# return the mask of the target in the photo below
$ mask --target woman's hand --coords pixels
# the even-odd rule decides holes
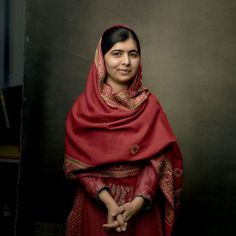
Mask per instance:
[[[125,231],[127,227],[127,223],[123,220],[123,218],[121,214],[118,214],[115,216],[114,217],[112,213],[117,211],[118,207],[117,203],[113,204],[114,203],[110,204],[107,207],[108,214],[107,215],[107,223],[102,226],[107,230],[114,230],[118,232]]]
[[[138,211],[143,207],[144,203],[144,199],[141,197],[136,197],[133,201],[126,203],[117,208],[113,213],[112,211],[112,216],[117,218],[120,214],[125,222],[126,222],[132,217],[137,214]]]
[[[141,197],[137,197],[131,202],[129,202],[122,205],[118,207],[111,213],[111,217],[113,217],[114,222],[105,224],[102,226],[108,229],[112,229],[116,228],[117,233],[118,232],[124,231],[126,230],[128,221],[132,216],[136,215],[139,210],[143,207],[144,203],[144,199]],[[122,219],[122,222],[125,222],[125,227],[123,228],[119,228],[120,223],[118,223],[118,219]],[[114,220],[115,219],[117,220]]]
[[[116,211],[119,206],[117,204],[106,189],[103,189],[103,190],[99,192],[99,198],[105,205],[107,209],[107,223],[103,225],[104,228],[108,230],[112,229],[118,232],[125,231],[127,227],[127,223],[123,220],[123,218],[121,214],[116,214],[115,218],[112,214],[113,212],[117,212]]]

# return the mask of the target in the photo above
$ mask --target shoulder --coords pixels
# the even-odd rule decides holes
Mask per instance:
[[[149,98],[149,102],[153,105],[155,105],[161,108],[162,107],[156,95],[151,92],[150,91]]]

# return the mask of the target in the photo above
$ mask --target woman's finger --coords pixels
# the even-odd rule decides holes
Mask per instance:
[[[122,231],[125,231],[126,229],[125,221],[124,220],[121,214],[119,214],[116,216],[116,220],[117,220]]]
[[[127,222],[131,217],[131,216],[129,211],[124,211],[124,213],[122,215],[123,220]]]
[[[115,222],[103,224],[103,227],[106,228],[113,229],[118,227],[119,225],[118,221],[113,221]]]
[[[115,231],[120,232],[123,230],[119,227],[118,226],[115,230]]]
[[[114,212],[113,211],[111,215],[114,217],[115,217],[119,214],[120,214],[124,211],[124,207],[122,206],[118,207]]]
[[[123,230],[119,227],[120,226],[116,227],[112,224],[105,224],[104,223],[103,228],[107,231],[115,230],[116,232],[120,232]]]

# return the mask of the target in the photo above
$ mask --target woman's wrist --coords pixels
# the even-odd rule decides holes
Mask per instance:
[[[108,193],[107,189],[103,188],[105,189],[103,189],[98,193],[98,197],[104,204],[107,208],[114,206],[117,206],[116,202],[114,200],[111,196],[109,192]]]
[[[144,198],[143,198],[139,196],[138,196],[134,198],[131,203],[132,203],[132,204],[137,211],[141,210],[144,205],[145,201]]]

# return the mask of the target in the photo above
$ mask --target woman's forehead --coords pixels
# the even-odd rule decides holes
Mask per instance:
[[[134,39],[130,38],[124,41],[118,42],[115,44],[113,46],[110,50],[110,51],[117,50],[121,50],[130,51],[134,50],[138,51],[137,45]]]

